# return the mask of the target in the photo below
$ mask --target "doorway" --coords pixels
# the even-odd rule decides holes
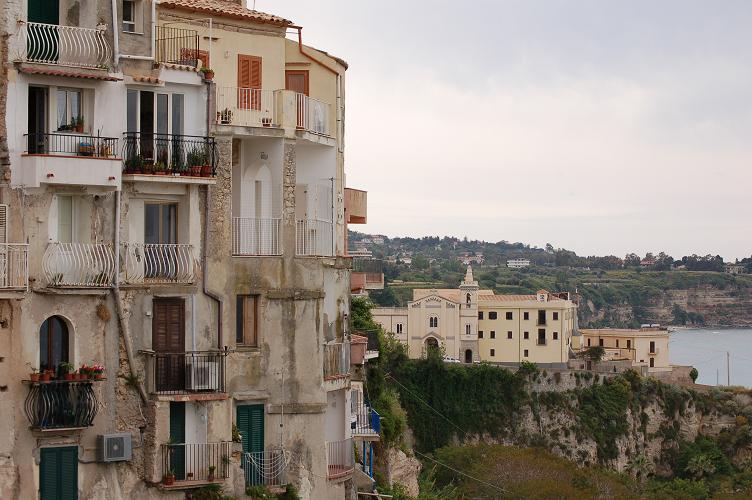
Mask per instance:
[[[155,353],[155,386],[157,392],[168,392],[179,393],[185,390],[185,306],[183,298],[154,298],[153,303],[152,338],[152,348]]]

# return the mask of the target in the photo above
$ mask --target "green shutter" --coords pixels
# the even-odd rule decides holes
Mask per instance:
[[[243,405],[237,407],[237,420],[236,424],[242,437],[243,452],[260,452],[264,451],[264,405]]]
[[[59,0],[28,0],[28,8],[27,21],[47,24],[58,25],[59,21]]]
[[[185,443],[185,402],[170,402],[170,436],[171,442],[175,444],[180,443]],[[176,479],[182,480],[185,479],[185,446],[172,446],[170,453],[170,468],[175,473]]]
[[[76,500],[78,496],[78,447],[72,447],[41,448],[41,460],[39,469],[40,475],[40,500]]]

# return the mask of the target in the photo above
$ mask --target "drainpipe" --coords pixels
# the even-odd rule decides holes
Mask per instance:
[[[304,51],[303,47],[302,36],[302,26],[290,25],[289,27],[298,31],[298,36],[299,52],[305,57],[315,62],[336,75],[340,75],[337,70],[330,67],[318,59],[313,57]]]
[[[120,56],[119,49],[119,26],[117,14],[117,0],[111,0],[112,15],[113,37],[114,64],[115,68],[117,68],[119,63]]]
[[[223,342],[222,328],[223,306],[223,301],[219,295],[209,289],[208,284],[207,247],[208,249],[208,230],[209,214],[211,202],[211,190],[209,185],[206,186],[205,221],[204,234],[202,248],[203,289],[203,293],[208,297],[216,302],[218,311],[217,314],[217,348],[221,350]]]

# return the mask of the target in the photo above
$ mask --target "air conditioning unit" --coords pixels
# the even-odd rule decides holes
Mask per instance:
[[[129,433],[116,433],[112,434],[99,435],[97,441],[97,458],[99,462],[106,462],[129,461],[132,459],[132,435]]]
[[[187,384],[188,390],[198,391],[219,390],[219,363],[214,361],[208,362],[209,361],[192,362],[187,360],[186,365],[186,372],[188,376]]]

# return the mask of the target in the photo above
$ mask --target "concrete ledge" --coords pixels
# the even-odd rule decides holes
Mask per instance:
[[[264,400],[268,399],[270,396],[269,392],[265,390],[251,390],[247,391],[233,392],[232,399],[239,401]]]
[[[269,300],[314,300],[323,299],[326,293],[322,290],[311,290],[289,289],[280,289],[268,291],[266,295]]]
[[[229,395],[226,393],[198,393],[196,394],[161,395],[154,395],[153,398],[157,401],[181,402],[202,401],[219,401],[229,399]]]
[[[58,288],[44,287],[42,288],[36,288],[32,290],[36,293],[54,295],[82,295],[103,296],[109,294],[111,287],[101,288]]]
[[[284,414],[320,414],[325,413],[327,407],[326,403],[292,403],[284,405]],[[267,408],[267,414],[278,414],[282,413],[282,405],[276,404],[270,404]]]
[[[212,185],[216,184],[216,177],[200,177],[186,176],[164,175],[136,174],[122,174],[122,180],[130,182],[170,183],[184,184]]]

